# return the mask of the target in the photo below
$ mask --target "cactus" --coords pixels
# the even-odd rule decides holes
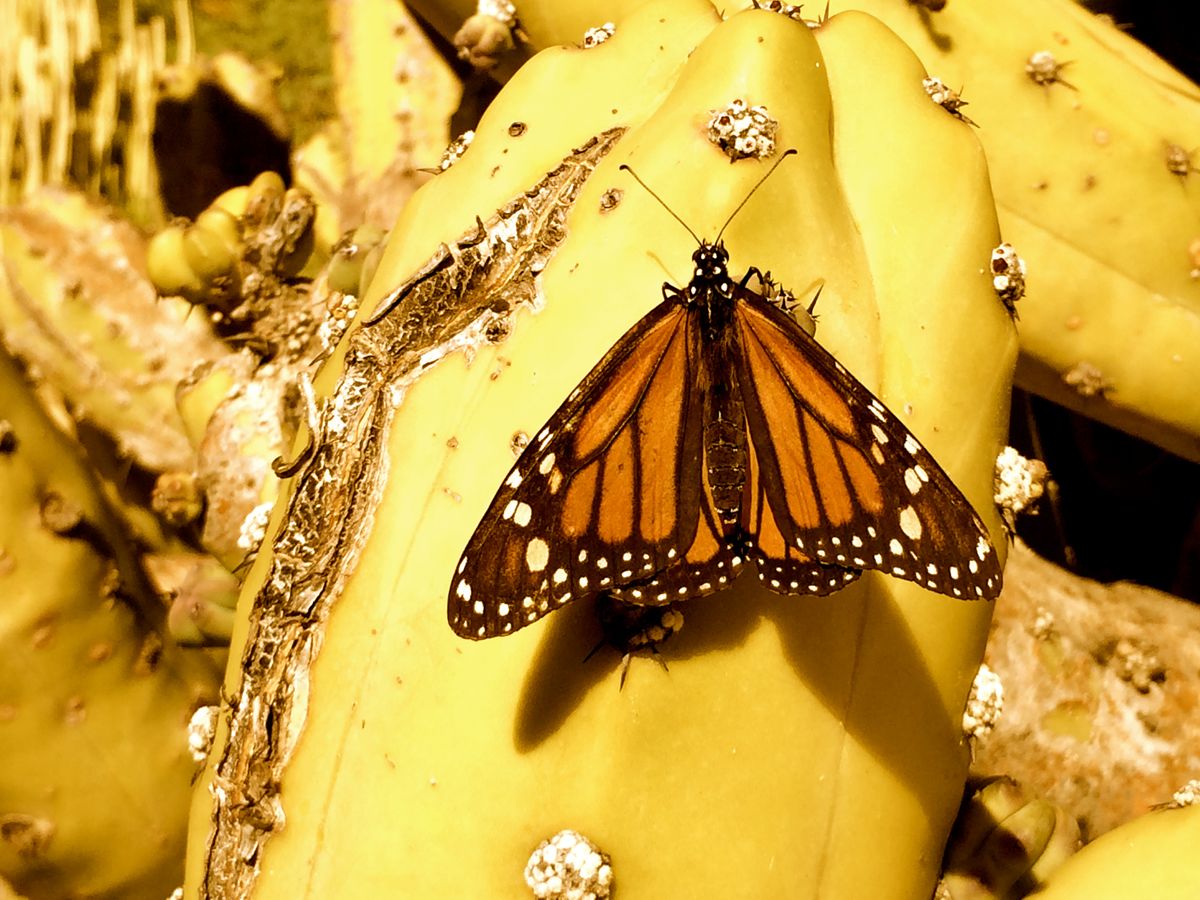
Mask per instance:
[[[1197,176],[1187,151],[1200,145],[1200,90],[1112,24],[1070,0],[1034,0],[998,23],[993,6],[983,0],[959,0],[934,5],[883,0],[852,0],[837,9],[859,9],[879,18],[901,37],[942,84],[961,90],[987,152],[1002,230],[1028,263],[1032,277],[1020,327],[1023,354],[1017,376],[1020,386],[1194,460],[1200,460],[1200,396],[1191,386],[1200,382],[1200,365],[1193,350],[1200,342],[1200,268],[1195,261]],[[521,52],[581,39],[584,27],[602,23],[647,0],[608,0],[602,3],[527,2],[520,4],[519,19],[525,39]],[[449,37],[469,13],[470,0],[414,0],[414,8]],[[1079,368],[1093,376],[1080,382]]]
[[[1034,797],[1012,779],[1000,777],[986,780],[969,793],[958,816],[947,847],[941,889],[948,900],[983,900],[987,898],[1018,898],[1035,891],[1078,848],[1080,837],[1078,824],[1063,810],[1043,799]]]
[[[1038,900],[1120,900],[1133,897],[1152,897],[1156,900],[1189,900],[1200,894],[1200,880],[1194,863],[1197,835],[1200,831],[1200,805],[1192,804],[1182,808],[1164,809],[1145,814],[1098,838],[1066,862],[1048,881],[1037,895]]]
[[[164,216],[152,146],[157,81],[167,71],[166,36],[169,23],[175,31],[175,66],[187,68],[193,61],[192,23],[188,4],[176,4],[172,23],[156,15],[144,24],[135,24],[134,0],[123,0],[116,11],[116,46],[103,45],[98,5],[92,0],[62,4],[27,0],[16,0],[4,8],[8,26],[0,40],[0,205],[11,204],[45,186],[63,187],[69,181],[86,190],[93,199],[102,197],[126,210],[140,225],[160,225]]]
[[[7,347],[65,398],[75,417],[106,433],[120,454],[153,473],[190,467],[191,454],[174,401],[175,384],[200,360],[220,358],[228,353],[201,320],[185,321],[186,306],[160,302],[141,270],[142,242],[134,229],[76,192],[46,189],[21,205],[0,209],[0,238],[3,242],[5,267],[0,279],[0,324]]]
[[[417,172],[449,142],[448,122],[462,95],[457,79],[401,4],[373,0],[340,0],[329,4],[330,26],[334,37],[333,60],[338,116],[295,152],[296,185],[312,193],[319,208],[318,229],[332,243],[344,232],[367,222],[381,228],[391,227],[396,213],[423,179]]]
[[[992,289],[987,260],[999,237],[981,151],[969,127],[928,101],[919,62],[876,20],[854,13],[836,17],[819,30],[765,11],[721,19],[703,0],[666,0],[616,22],[614,36],[591,49],[553,48],[520,70],[489,109],[463,157],[414,196],[393,233],[365,302],[373,312],[315,382],[323,403],[310,457],[297,465],[279,539],[248,580],[230,710],[205,774],[223,790],[196,794],[187,890],[213,897],[370,893],[381,885],[414,897],[523,896],[522,873],[532,850],[565,826],[586,835],[623,896],[913,896],[929,892],[967,766],[958,721],[986,636],[989,606],[959,604],[877,576],[822,602],[776,597],[749,583],[685,609],[686,626],[662,648],[670,672],[635,658],[624,690],[617,690],[617,653],[582,663],[600,631],[584,606],[495,644],[462,647],[447,628],[444,596],[457,555],[510,463],[514,434],[538,426],[616,338],[659,300],[662,281],[687,282],[692,239],[616,168],[628,161],[699,234],[711,237],[763,171],[750,161],[732,164],[703,137],[710,111],[740,97],[770,110],[782,144],[800,149],[725,232],[736,270],[757,264],[799,294],[823,283],[818,338],[909,423],[982,511],[987,510],[1016,345],[1008,313]],[[611,146],[581,188],[572,179],[600,135]],[[572,181],[547,208],[545,172]],[[388,821],[388,829],[355,828],[350,822]]]
[[[117,522],[85,467],[78,447],[59,433],[38,406],[13,359],[0,352],[0,414],[9,434],[0,455],[0,646],[0,875],[29,898],[77,896],[159,899],[179,882],[184,810],[194,769],[188,753],[186,726],[194,707],[215,697],[217,668],[205,655],[183,651],[161,636],[164,614]]]
[[[1026,4],[998,29],[993,7],[977,0],[961,0],[930,16],[885,0],[855,0],[855,6],[880,17],[912,47],[931,73],[964,90],[988,155],[1002,230],[1030,266],[1029,297],[1021,304],[1019,385],[1194,460],[1200,460],[1200,400],[1192,386],[1200,382],[1200,362],[1193,350],[1200,342],[1200,290],[1187,249],[1198,233],[1194,213],[1199,187],[1194,176],[1171,168],[1170,147],[1200,145],[1200,90],[1113,25],[1069,0],[1040,0]],[[1106,389],[1088,394],[1072,384],[1070,374],[1083,363],[1095,370]],[[1053,80],[1037,74],[1053,70]]]

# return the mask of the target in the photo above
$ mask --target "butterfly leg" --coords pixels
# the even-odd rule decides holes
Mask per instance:
[[[622,601],[607,593],[598,596],[596,610],[605,635],[583,659],[588,662],[603,646],[610,646],[621,653],[619,688],[623,688],[633,657],[641,651],[648,650],[663,667],[664,671],[669,671],[665,660],[659,652],[659,647],[682,628],[683,617],[675,604],[657,607],[644,607]]]

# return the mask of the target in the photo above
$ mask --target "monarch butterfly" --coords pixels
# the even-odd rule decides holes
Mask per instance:
[[[684,290],[665,282],[662,301],[623,335],[538,431],[501,485],[461,556],[448,593],[448,620],[456,635],[478,640],[511,633],[573,600],[604,593],[630,604],[655,607],[724,589],[750,560],[764,584],[778,594],[827,595],[873,568],[952,597],[994,599],[1001,589],[1001,569],[984,523],[935,460],[889,410],[790,316],[748,285],[753,276],[769,287],[771,279],[752,267],[739,283],[730,277],[722,229],[713,243],[697,238],[693,276]]]

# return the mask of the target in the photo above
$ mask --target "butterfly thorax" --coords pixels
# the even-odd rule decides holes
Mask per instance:
[[[702,336],[707,344],[721,342],[726,337],[728,325],[732,322],[734,301],[733,284],[728,272],[728,253],[722,243],[711,244],[703,242],[693,255],[694,269],[692,278],[686,290],[686,304],[700,311]]]

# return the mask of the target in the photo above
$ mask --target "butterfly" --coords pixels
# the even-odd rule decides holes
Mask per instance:
[[[946,473],[891,411],[815,340],[813,333],[749,283],[775,284],[754,267],[739,281],[730,276],[722,229],[713,243],[697,238],[693,275],[684,289],[665,282],[662,301],[620,337],[535,435],[500,486],[458,562],[449,590],[448,621],[459,637],[481,639],[513,633],[569,602],[602,594],[636,606],[660,606],[721,591],[750,563],[768,589],[781,594],[818,596],[837,591],[871,568],[959,599],[994,599],[1001,589],[1002,569],[983,522]]]

